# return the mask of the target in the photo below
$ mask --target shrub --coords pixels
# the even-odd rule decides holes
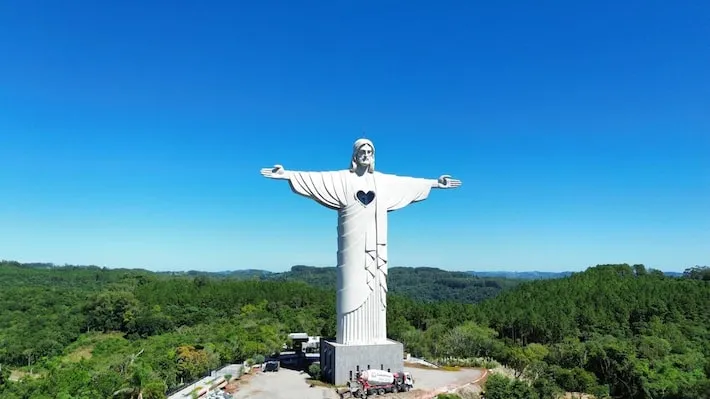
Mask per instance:
[[[308,369],[308,373],[311,377],[312,378],[316,380],[320,380],[321,378],[321,369],[320,364],[316,363],[314,363],[310,365]]]
[[[500,366],[500,364],[494,360],[492,360],[481,358],[452,358],[448,358],[436,359],[434,363],[438,364],[439,366],[446,367],[463,367],[480,368],[493,369]]]

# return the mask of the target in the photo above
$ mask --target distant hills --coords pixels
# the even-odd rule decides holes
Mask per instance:
[[[513,279],[532,280],[553,279],[566,277],[571,275],[574,273],[569,271],[563,272],[553,272],[531,271],[516,272],[498,271],[479,272],[475,271],[469,271],[468,273],[481,277],[496,277]]]
[[[500,292],[516,286],[525,280],[493,276],[480,276],[465,272],[455,272],[429,267],[393,267],[388,270],[388,289],[390,293],[403,295],[412,299],[422,301],[451,301],[469,303],[476,303],[494,297]],[[201,276],[224,279],[252,279],[278,281],[298,281],[311,285],[331,289],[335,289],[337,277],[337,271],[335,267],[317,267],[302,265],[297,265],[285,272],[272,272],[254,269],[217,272],[192,271],[184,272],[161,272],[173,276],[197,277]]]
[[[500,271],[450,271],[429,267],[391,267],[388,274],[388,288],[390,293],[402,295],[418,301],[451,301],[469,303],[476,303],[496,296],[501,292],[506,291],[524,282],[536,280],[550,280],[568,277],[576,273],[570,271],[561,272],[525,271],[518,272]],[[297,265],[284,272],[273,272],[255,269],[215,272],[196,271],[178,272],[162,272],[174,276],[196,277],[201,276],[213,278],[243,280],[248,279],[288,281],[298,281],[311,285],[331,289],[335,288],[337,276],[336,267],[318,267],[302,265]],[[681,277],[682,273],[665,273],[669,275]]]
[[[561,280],[574,277],[582,272],[504,271],[448,271],[431,267],[391,267],[388,274],[388,290],[391,294],[422,302],[439,302],[443,301],[473,304],[497,297],[501,293],[508,292],[521,285],[546,281]],[[282,272],[273,272],[257,269],[250,269],[214,272],[192,270],[183,271],[154,272],[143,269],[119,269],[90,266],[57,265],[49,263],[27,263],[9,262],[8,264],[34,269],[82,269],[86,271],[123,271],[124,275],[160,276],[164,279],[181,278],[192,279],[245,280],[298,282],[328,290],[335,290],[337,278],[337,267],[317,267],[302,265],[293,266],[290,270]],[[686,270],[687,277],[695,279],[710,280],[710,270],[706,267],[697,267]],[[643,265],[628,266],[640,273],[663,274],[670,277],[683,277],[684,273],[664,272],[652,269],[646,270]]]
[[[296,273],[301,273],[307,270],[309,274],[319,274],[318,270],[324,275],[335,273],[335,267],[318,267],[302,265],[295,265],[290,271],[282,272],[273,272],[264,270],[256,269],[235,270],[214,272],[200,271],[193,270],[182,272],[159,272],[174,275],[183,275],[196,276],[203,275],[217,277],[246,278],[262,277],[265,278],[275,278],[288,277]],[[457,273],[467,274],[483,278],[502,278],[518,280],[532,280],[561,278],[569,276],[574,272],[554,272],[532,271],[513,272],[507,271],[466,271],[462,272],[452,271],[448,271],[436,268],[420,267],[415,268],[407,267],[394,267],[389,270],[396,273],[399,270],[439,270],[443,272],[458,274]],[[675,273],[679,275],[682,273]]]
[[[328,275],[332,274],[334,279],[335,267],[319,267],[300,265],[295,265],[290,271],[282,272],[274,272],[257,269],[251,269],[213,272],[201,271],[173,272],[160,272],[175,275],[185,275],[194,276],[203,275],[216,277],[243,278],[287,278],[294,275],[294,273],[301,273],[306,270],[311,274],[318,274],[317,269],[324,275]],[[439,270],[443,272],[456,274],[461,273],[467,274],[482,278],[501,278],[515,280],[542,280],[563,278],[570,276],[576,272],[569,271],[556,272],[534,271],[467,271],[463,272],[449,271],[436,268],[422,267],[413,268],[409,267],[394,267],[389,270],[395,273],[399,270]],[[680,277],[684,274],[680,272],[662,272],[669,277]]]
[[[488,271],[484,272],[472,271],[458,272],[429,267],[391,267],[388,273],[388,289],[390,293],[425,302],[448,301],[466,303],[476,303],[492,298],[525,282],[563,279],[579,273],[569,271],[563,272],[525,271],[518,272],[508,271]],[[317,267],[302,265],[297,265],[284,272],[273,272],[255,269],[215,272],[196,271],[180,272],[164,272],[160,273],[172,276],[199,277],[240,280],[285,281],[303,282],[309,285],[333,290],[336,286],[337,272],[336,267]],[[683,273],[663,273],[668,276],[681,277]]]
[[[249,279],[253,278],[274,279],[284,278],[289,279],[298,276],[303,277],[304,273],[312,278],[316,275],[331,276],[326,280],[335,279],[335,267],[318,267],[302,265],[295,265],[289,271],[281,272],[274,272],[258,269],[229,270],[213,272],[196,270],[184,271],[155,272],[159,274],[194,276],[206,276],[218,278],[226,278]],[[467,271],[463,272],[451,271],[428,267],[392,267],[389,272],[397,274],[399,270],[407,271],[414,270],[437,270],[441,272],[457,274],[462,273],[482,278],[492,278],[518,280],[544,280],[568,277],[575,273],[571,271],[554,272],[536,271]],[[22,263],[22,266],[31,268],[46,269],[60,267],[79,267],[102,268],[94,265],[86,266],[60,265],[49,263],[37,262],[33,263]],[[683,272],[663,272],[664,276],[679,277],[683,276]],[[111,268],[119,270],[129,270],[122,268]],[[294,278],[299,280],[303,278]]]
[[[469,273],[481,277],[494,277],[525,280],[542,280],[563,278],[570,276],[575,273],[570,271],[558,272],[527,271],[518,272],[496,271],[481,272],[471,271]],[[683,273],[679,272],[663,272],[664,275],[671,277],[679,277],[683,276]]]

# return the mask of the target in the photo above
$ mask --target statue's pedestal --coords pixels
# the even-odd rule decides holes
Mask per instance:
[[[383,344],[361,345],[345,345],[339,344],[334,341],[321,338],[320,345],[320,364],[322,377],[326,382],[336,385],[345,385],[348,381],[356,379],[356,372],[371,369],[379,369],[394,372],[403,371],[403,362],[404,352],[402,343],[390,340]]]

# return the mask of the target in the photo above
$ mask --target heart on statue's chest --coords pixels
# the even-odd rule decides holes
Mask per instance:
[[[357,198],[359,202],[366,206],[370,204],[375,198],[375,193],[372,191],[366,192],[362,191],[358,191],[356,194],[356,198]]]

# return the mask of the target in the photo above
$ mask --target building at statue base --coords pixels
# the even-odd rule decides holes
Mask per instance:
[[[336,343],[334,339],[321,339],[320,346],[320,363],[322,379],[326,382],[336,385],[346,385],[348,381],[355,380],[358,372],[370,369],[378,369],[393,372],[403,371],[403,365],[404,352],[402,343],[391,340],[381,344],[346,345]]]

